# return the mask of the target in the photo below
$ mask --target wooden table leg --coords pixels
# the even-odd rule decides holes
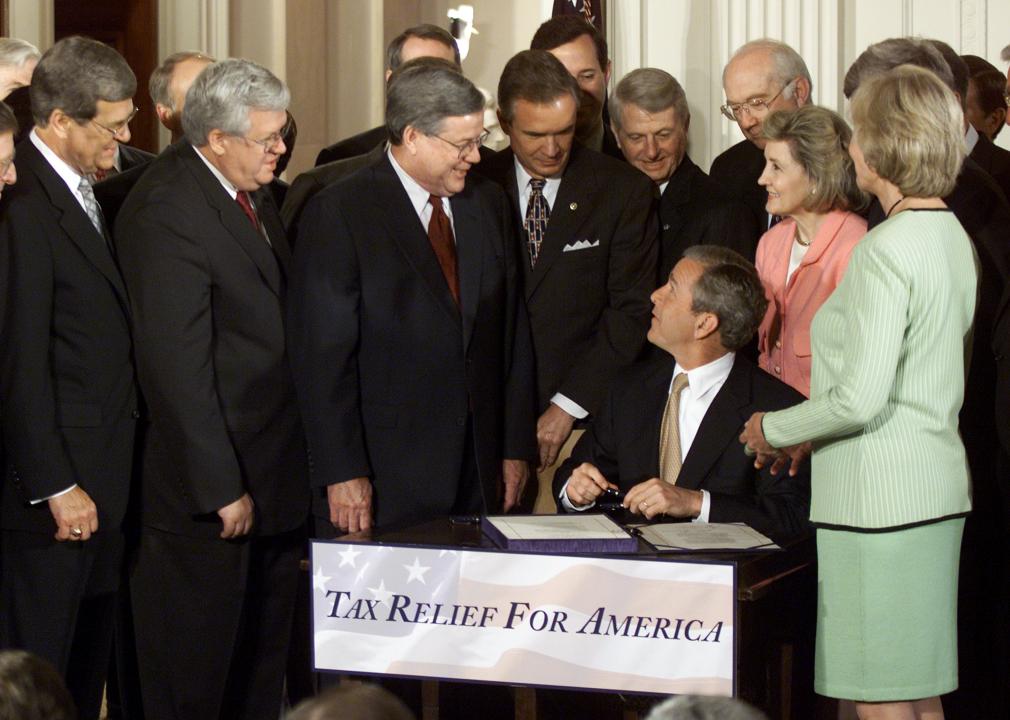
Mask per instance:
[[[515,720],[536,720],[537,714],[536,692],[534,688],[524,687],[514,687]]]
[[[422,720],[438,720],[439,716],[439,684],[437,680],[421,680],[422,709]]]

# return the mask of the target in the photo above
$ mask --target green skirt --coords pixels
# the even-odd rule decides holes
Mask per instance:
[[[926,698],[952,691],[957,688],[957,592],[959,557],[964,518],[956,518],[903,530],[872,533],[817,529],[818,579],[818,603],[815,664],[815,691],[824,696],[861,701],[899,701]]]

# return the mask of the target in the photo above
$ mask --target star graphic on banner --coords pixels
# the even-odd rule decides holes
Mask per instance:
[[[384,584],[384,580],[380,580],[379,588],[367,588],[373,595],[375,599],[382,603],[388,603],[389,599],[393,595],[392,591],[387,590]]]
[[[345,551],[337,553],[341,557],[341,561],[339,567],[342,567],[349,564],[352,567],[356,567],[355,562],[355,558],[362,553],[349,547]]]
[[[313,579],[313,586],[315,590],[326,592],[326,583],[333,578],[329,576],[325,576],[322,571],[322,567],[318,567]]]
[[[424,575],[430,568],[430,566],[421,566],[419,563],[419,558],[415,557],[414,563],[411,565],[402,565],[408,571],[409,575],[407,581],[408,583],[417,580],[423,584],[425,584]]]
[[[365,564],[359,571],[355,578],[355,582],[359,582],[364,576],[370,564],[370,563],[366,562]]]

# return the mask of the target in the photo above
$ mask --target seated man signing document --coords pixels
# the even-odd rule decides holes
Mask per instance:
[[[769,467],[757,469],[736,438],[754,406],[786,408],[803,400],[796,391],[762,371],[737,351],[750,342],[768,303],[754,266],[732,250],[708,244],[688,248],[664,284],[652,294],[653,311],[648,340],[665,352],[633,366],[615,384],[603,408],[554,479],[554,490],[562,512],[590,509],[608,487],[626,492],[623,506],[649,520],[664,516],[706,522],[742,522],[777,541],[797,534],[806,528],[809,504],[809,464],[805,464],[792,476],[786,469],[774,475]]]

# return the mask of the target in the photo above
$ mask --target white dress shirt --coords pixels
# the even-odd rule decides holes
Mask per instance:
[[[735,352],[728,352],[720,358],[686,372],[678,362],[671,377],[667,392],[672,390],[673,379],[680,373],[686,373],[688,377],[688,386],[681,391],[679,402],[678,423],[682,461],[686,458],[700,426],[709,408],[728,378],[735,360]],[[708,522],[711,504],[710,494],[702,488],[702,503],[701,512],[694,522]],[[594,503],[577,507],[571,504],[566,493],[567,481],[559,496],[561,503],[566,509],[580,511],[593,507]],[[657,457],[660,449],[656,448]]]
[[[430,222],[433,210],[429,200],[431,193],[425,189],[400,166],[393,155],[391,147],[387,151],[387,156],[392,166],[405,190],[412,205],[420,220],[422,226],[426,234]],[[453,233],[453,239],[455,243],[455,234],[453,218],[449,197],[442,197],[442,207],[449,220]]]
[[[233,201],[237,199],[238,190],[216,166],[212,164],[200,150],[194,146],[192,146],[197,155],[204,163],[219,182]],[[263,222],[259,222],[258,224],[261,235],[271,247],[273,246]],[[253,209],[256,210],[256,206],[251,193],[246,194]]]

